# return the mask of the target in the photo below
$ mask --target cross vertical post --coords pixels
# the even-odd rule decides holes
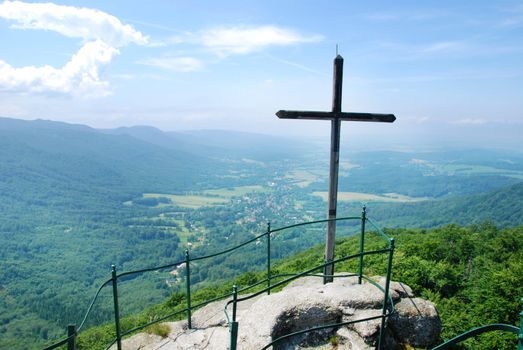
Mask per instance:
[[[329,191],[328,194],[328,224],[324,259],[326,263],[331,262],[334,258],[334,243],[336,228],[336,220],[338,183],[339,163],[340,134],[341,130],[341,120],[334,118],[331,121],[331,138],[330,161]],[[333,96],[332,113],[341,113],[342,93],[343,67],[343,58],[338,54],[334,61],[333,82]],[[324,274],[324,283],[332,282],[334,273],[334,264],[325,265]]]
[[[280,110],[275,114],[281,119],[331,120],[330,172],[329,179],[328,212],[328,224],[326,236],[326,242],[324,259],[326,264],[324,270],[324,283],[333,282],[334,267],[331,263],[334,259],[334,247],[336,228],[337,204],[339,161],[340,141],[341,121],[385,122],[390,123],[395,121],[396,117],[392,114],[357,113],[353,112],[346,113],[341,111],[342,101],[343,59],[339,54],[334,60],[333,85],[333,100],[331,112],[319,111],[298,111]]]

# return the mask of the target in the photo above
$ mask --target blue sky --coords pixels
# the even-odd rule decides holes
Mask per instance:
[[[343,138],[366,147],[405,148],[422,146],[499,147],[521,148],[523,129],[523,1],[171,1],[165,1],[66,1],[43,3],[8,1],[0,2],[0,115],[26,119],[39,118],[79,123],[102,128],[137,125],[152,125],[164,130],[229,129],[311,138],[326,138],[330,130],[327,122],[278,120],[274,114],[278,109],[329,110],[331,106],[332,66],[336,43],[345,60],[343,111],[394,113],[398,119],[392,126],[372,123],[343,123]]]

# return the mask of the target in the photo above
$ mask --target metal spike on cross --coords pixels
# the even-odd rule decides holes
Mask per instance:
[[[334,243],[336,227],[337,194],[338,190],[339,154],[341,121],[385,122],[391,123],[396,120],[395,116],[391,114],[358,113],[341,111],[342,99],[343,57],[338,54],[334,60],[333,87],[333,103],[331,112],[317,111],[294,111],[280,110],[275,114],[281,119],[331,120],[331,126],[330,170],[329,180],[328,211],[328,227],[326,237],[325,253],[324,257],[325,263],[329,263],[333,261],[334,257]],[[334,273],[334,264],[327,264],[324,270],[324,283],[332,282]]]

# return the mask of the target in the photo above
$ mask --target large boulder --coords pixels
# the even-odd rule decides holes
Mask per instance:
[[[331,349],[344,350],[365,350],[376,349],[380,333],[384,335],[383,344],[386,348],[392,350],[408,344],[415,347],[432,347],[439,338],[441,323],[435,305],[421,298],[414,298],[411,288],[402,283],[390,281],[390,295],[394,302],[395,312],[386,322],[387,328],[381,333],[383,301],[383,292],[372,283],[365,281],[359,285],[357,277],[336,277],[333,282],[324,285],[321,278],[310,276],[293,281],[280,292],[269,295],[260,295],[238,303],[237,309],[238,333],[237,350],[258,350],[273,341],[287,334],[320,326],[366,319],[366,321],[342,326],[336,326],[310,332],[302,335],[289,337],[274,344],[272,350],[308,349],[325,350]],[[185,321],[167,323],[172,331],[164,338],[155,335],[139,334],[124,340],[124,349],[154,349],[171,350],[194,349],[228,349],[230,340],[229,328],[223,310],[226,301],[219,301],[210,304],[194,312],[192,320],[193,329],[189,330]],[[385,286],[385,279],[378,276],[372,280],[380,285]],[[229,315],[233,314],[229,305]]]
[[[336,307],[328,296],[316,288],[291,288],[278,293],[260,297],[242,317],[242,321],[239,324],[239,332],[240,336],[238,349],[259,349],[274,340],[284,335],[322,325],[337,323],[341,320],[342,310]],[[330,329],[326,331],[315,332],[299,337],[294,337],[286,341],[279,342],[272,348],[277,349],[286,349],[299,344],[316,342],[318,339],[325,340],[335,329]]]

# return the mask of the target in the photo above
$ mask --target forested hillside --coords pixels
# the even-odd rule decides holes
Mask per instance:
[[[396,238],[396,248],[393,263],[392,279],[406,283],[413,288],[414,293],[432,301],[437,305],[443,325],[441,337],[442,342],[474,327],[494,323],[505,323],[519,326],[520,298],[523,294],[523,244],[523,226],[501,230],[490,224],[464,226],[450,225],[428,230],[396,229],[385,230],[388,236]],[[283,259],[273,269],[272,274],[300,272],[323,263],[323,246],[319,245],[313,248]],[[126,330],[184,307],[185,297],[182,293],[175,293],[169,300],[143,312],[126,318],[122,323]],[[244,287],[264,278],[264,272],[256,273],[250,272],[223,283],[201,289],[192,295],[195,304],[230,292],[233,284]],[[504,350],[514,349],[516,345],[516,336],[512,334],[493,332],[467,341],[457,348],[462,349],[489,350],[493,349]],[[93,328],[80,335],[80,349],[97,349],[110,342],[114,337],[113,324]],[[339,257],[357,253],[359,246],[358,237],[338,239],[336,243],[336,256]],[[383,275],[386,269],[386,257],[365,257],[365,272],[369,275]],[[357,260],[335,265],[337,271],[357,271]],[[370,241],[366,248],[375,250],[383,245],[383,241],[369,235]]]
[[[430,201],[424,201],[416,203],[376,203],[371,206],[369,213],[384,226],[391,227],[432,227],[452,223],[467,225],[489,221],[501,227],[510,227],[521,224],[523,219],[523,183],[516,184],[503,187],[483,193],[469,195]],[[340,206],[348,212],[357,210],[358,205],[345,203]]]
[[[265,230],[269,220],[274,228],[325,217],[328,159],[322,146],[269,136],[222,131],[201,131],[171,133],[148,127],[97,130],[86,126],[39,120],[33,121],[0,118],[0,307],[0,347],[15,349],[27,348],[16,340],[23,336],[37,349],[48,340],[62,335],[68,322],[77,324],[97,286],[109,277],[111,264],[124,271],[178,261],[186,248],[195,256],[212,253],[248,239]],[[522,225],[523,156],[518,152],[476,150],[447,152],[375,152],[347,153],[340,163],[339,216],[359,215],[362,204],[367,203],[369,215],[383,227],[432,227],[450,223],[469,224],[490,221],[503,228]],[[259,266],[265,257],[255,249],[246,248],[241,254],[200,264],[194,267],[194,284],[200,287],[227,280]],[[124,316],[161,301],[182,287],[180,281],[162,276],[135,279],[133,288],[126,291]],[[273,258],[283,258],[323,241],[326,228],[319,226],[310,231],[296,230],[280,235],[274,242],[279,246]],[[111,303],[101,307],[87,325],[95,325],[111,319]],[[355,234],[358,227],[339,227],[338,236]]]
[[[519,326],[519,314],[522,309],[520,300],[523,295],[523,231],[523,226],[501,230],[488,223],[465,227],[450,225],[428,230],[394,229],[386,231],[387,235],[396,239],[396,250],[394,258],[392,278],[406,283],[413,288],[415,293],[436,303],[443,323],[442,340],[446,340],[471,328],[491,323],[506,323]],[[464,348],[471,349],[514,349],[516,342],[515,335],[496,332],[479,337],[478,341],[467,341]],[[292,262],[283,262],[281,269],[301,269],[312,262],[319,263],[322,259],[323,253],[320,247],[297,255]],[[336,255],[341,256],[357,252],[358,240],[352,237],[337,244]],[[372,266],[370,270],[372,274],[384,274],[385,259],[367,259]],[[345,270],[356,271],[356,262],[338,268]]]
[[[171,136],[153,128],[169,140],[169,148],[120,132],[103,132],[84,126],[39,120],[33,121],[0,118],[0,258],[2,265],[0,272],[0,348],[27,348],[18,344],[18,336],[28,339],[36,348],[47,339],[61,336],[65,324],[78,321],[99,281],[106,277],[112,264],[124,269],[164,263],[182,256],[190,231],[184,228],[182,207],[175,218],[170,217],[160,218],[156,206],[162,199],[142,199],[143,193],[166,193],[182,195],[205,190],[256,184],[264,177],[257,174],[262,166],[251,160],[241,160],[250,152],[231,153],[231,146],[212,151],[186,138],[179,142]],[[166,284],[142,280],[142,287],[150,289],[149,303],[160,300],[171,290]],[[94,324],[110,317],[103,310],[100,315],[89,321]],[[269,149],[285,148],[286,140],[278,139]],[[134,310],[143,294],[139,290],[130,297],[135,303]],[[290,146],[284,153],[286,157],[299,157]],[[226,132],[220,132],[222,139],[231,138]]]
[[[192,162],[193,156],[183,153],[168,153],[156,146],[128,137],[109,137],[86,127],[41,121],[30,122],[2,119],[0,123],[0,207],[3,215],[0,221],[0,253],[2,264],[0,271],[1,317],[0,348],[20,348],[14,337],[21,336],[36,344],[49,337],[54,337],[63,332],[62,323],[76,320],[75,315],[81,313],[96,283],[112,263],[122,264],[134,257],[140,263],[140,257],[155,251],[153,261],[158,262],[175,252],[180,239],[147,227],[124,227],[126,218],[140,216],[141,209],[122,206],[122,202],[140,194],[146,189],[188,189],[193,181],[207,181],[203,168]]]

